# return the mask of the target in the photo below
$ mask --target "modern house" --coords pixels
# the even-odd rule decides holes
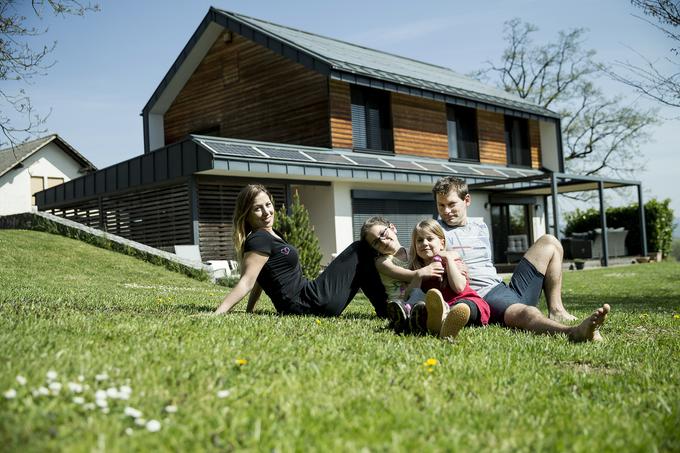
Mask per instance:
[[[93,171],[97,168],[58,135],[54,134],[12,147],[0,151],[0,215],[7,215],[26,212],[36,209],[35,193],[59,185]]]
[[[465,178],[472,185],[475,201],[470,215],[484,218],[491,227],[497,263],[509,258],[509,238],[524,238],[527,245],[548,230],[550,204],[555,232],[558,226],[556,192],[636,185],[640,183],[564,175],[559,115],[520,98],[444,68],[230,12],[211,8],[142,111],[144,126],[144,154],[38,194],[39,208],[160,248],[170,249],[176,245],[199,245],[202,260],[232,259],[231,222],[236,194],[247,181],[268,185],[278,203],[289,204],[294,190],[308,209],[326,261],[356,238],[361,224],[368,216],[383,214],[396,223],[404,244],[416,220],[436,214],[430,188],[438,178],[451,174]]]

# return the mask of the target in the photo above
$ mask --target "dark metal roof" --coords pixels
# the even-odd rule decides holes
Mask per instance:
[[[222,175],[258,175],[264,178],[305,179],[309,181],[350,180],[354,181],[432,184],[440,177],[454,174],[464,178],[471,183],[505,180],[511,178],[535,177],[544,174],[539,170],[519,168],[512,168],[464,162],[449,162],[445,160],[403,155],[362,153],[333,149],[242,140],[206,136],[190,135],[183,141],[117,164],[36,194],[37,206],[42,210],[85,199],[167,181],[196,173]]]
[[[96,167],[64,140],[56,134],[53,134],[48,136],[29,141],[16,146],[0,150],[0,177],[17,166],[31,156],[42,149],[51,142],[54,142],[82,166],[87,171],[91,171],[96,170]]]
[[[519,97],[442,67],[299,30],[231,12],[211,8],[144,108],[143,114],[149,113],[173,79],[208,27],[213,22],[229,30],[266,47],[281,55],[334,79],[395,92],[399,92],[449,103],[481,108],[530,118],[559,120],[558,114]]]
[[[617,188],[633,186],[640,186],[642,182],[633,180],[620,180],[597,176],[591,176],[575,175],[555,172],[555,173],[544,173],[537,175],[525,177],[508,179],[504,181],[499,180],[474,183],[470,184],[470,190],[483,190],[498,193],[503,193],[515,195],[532,196],[547,196],[552,194],[551,174],[556,178],[557,194],[598,190],[600,182],[604,188]]]

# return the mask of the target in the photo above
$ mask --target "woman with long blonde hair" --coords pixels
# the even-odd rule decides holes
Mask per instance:
[[[373,263],[373,251],[365,242],[355,241],[334,259],[316,279],[308,280],[303,277],[297,251],[294,246],[286,242],[281,234],[273,229],[275,213],[272,197],[265,187],[259,184],[250,184],[243,188],[237,197],[233,223],[233,239],[240,265],[241,276],[237,284],[218,307],[216,313],[227,313],[250,292],[246,310],[252,312],[263,290],[269,297],[280,314],[311,314],[325,316],[339,316],[361,288],[373,306],[378,316],[385,317],[387,295]]]

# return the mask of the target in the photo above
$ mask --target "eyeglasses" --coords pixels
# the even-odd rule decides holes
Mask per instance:
[[[376,249],[381,242],[387,237],[388,229],[389,231],[389,225],[382,230],[382,231],[375,240],[371,243],[371,247],[375,249]]]

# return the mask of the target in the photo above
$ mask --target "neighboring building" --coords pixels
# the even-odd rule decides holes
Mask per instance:
[[[231,220],[236,193],[246,182],[255,181],[270,186],[278,202],[290,202],[292,191],[297,190],[315,225],[325,261],[356,238],[361,222],[371,215],[382,214],[395,221],[404,244],[416,220],[436,214],[430,188],[439,177],[455,173],[473,184],[475,202],[470,215],[484,218],[491,227],[497,263],[508,258],[508,236],[522,236],[527,244],[547,231],[546,196],[554,195],[557,184],[566,189],[572,183],[579,182],[578,190],[597,187],[596,177],[584,182],[564,174],[559,115],[513,95],[440,67],[233,13],[211,8],[143,110],[145,154],[38,195],[40,208],[167,250],[176,245],[199,245],[202,259],[232,259]],[[631,184],[608,181],[609,187]]]
[[[54,134],[15,146],[17,147],[0,150],[0,215],[7,215],[30,211],[36,209],[35,193],[64,183],[97,169],[91,163],[59,136]]]

